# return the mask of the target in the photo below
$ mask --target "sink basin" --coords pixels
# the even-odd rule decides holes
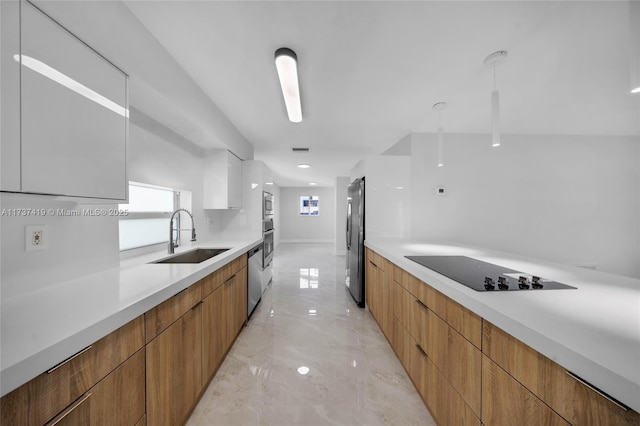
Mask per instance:
[[[204,261],[222,253],[228,250],[228,248],[199,248],[169,257],[161,260],[155,261],[149,263],[161,263],[165,264],[170,263],[200,263]]]

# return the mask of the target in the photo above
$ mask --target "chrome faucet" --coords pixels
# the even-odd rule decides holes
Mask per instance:
[[[191,240],[192,242],[196,241],[196,237],[194,221],[192,214],[187,209],[181,208],[174,211],[171,217],[170,222],[170,235],[168,249],[168,254],[174,254],[174,248],[178,246],[177,242],[180,230],[188,230],[186,229],[176,229],[176,241],[174,244],[173,231],[174,231],[173,226],[173,222],[175,215],[181,211],[185,212],[191,217],[192,225],[191,231],[192,233]]]

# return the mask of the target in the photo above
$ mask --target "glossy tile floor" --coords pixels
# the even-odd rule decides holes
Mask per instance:
[[[357,307],[344,285],[345,256],[334,256],[332,244],[283,244],[278,245],[274,260],[274,279],[247,325],[242,331],[187,424],[191,426],[214,425],[431,425],[435,424],[403,368],[370,313]]]

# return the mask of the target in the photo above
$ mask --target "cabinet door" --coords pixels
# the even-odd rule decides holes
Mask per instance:
[[[98,426],[135,426],[144,415],[145,411],[145,379],[144,375],[145,367],[144,348],[135,354],[67,408],[48,424],[62,426],[83,426],[87,425]]]
[[[218,150],[213,152],[205,158],[205,164],[203,190],[203,205],[205,209],[219,209],[240,208],[242,205],[242,161],[230,152],[225,150]]]
[[[28,192],[108,199],[125,200],[127,192],[126,163],[127,109],[127,76],[121,71],[28,2],[21,2],[21,162],[22,192]]]
[[[147,420],[150,425],[182,425],[194,407],[203,385],[202,366],[202,305],[198,304],[148,344],[146,348]]]
[[[235,290],[235,304],[233,309],[235,326],[234,335],[234,340],[244,325],[247,319],[247,268],[243,268],[237,272],[234,282]]]
[[[205,382],[209,381],[221,363],[226,352],[226,333],[228,309],[226,303],[226,293],[223,287],[219,287],[204,299],[202,307],[203,317],[203,377]]]
[[[0,174],[0,190],[7,191],[20,191],[20,66],[13,56],[20,53],[19,6],[19,1],[0,1],[0,94],[0,145]]]

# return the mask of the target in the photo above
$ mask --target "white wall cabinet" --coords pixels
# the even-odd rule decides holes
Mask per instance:
[[[20,53],[14,48],[16,18],[12,17],[8,30],[12,49],[5,49],[5,18],[3,13],[2,47],[3,101],[3,125],[5,117],[4,110],[5,71],[8,70],[7,85],[15,79],[16,67],[19,74],[19,132],[15,131],[15,103],[18,97],[15,93],[10,93],[8,118],[10,127],[7,140],[3,129],[2,151],[9,153],[10,169],[3,173],[2,190],[114,200],[127,200],[126,150],[128,110],[127,95],[127,75],[28,2],[22,1],[20,5],[19,38]],[[20,153],[16,162],[15,151]],[[5,159],[3,154],[3,170],[5,165]]]
[[[232,153],[226,150],[215,150],[208,155],[205,159],[204,174],[203,197],[205,209],[221,209],[240,208],[242,205],[242,161]]]

